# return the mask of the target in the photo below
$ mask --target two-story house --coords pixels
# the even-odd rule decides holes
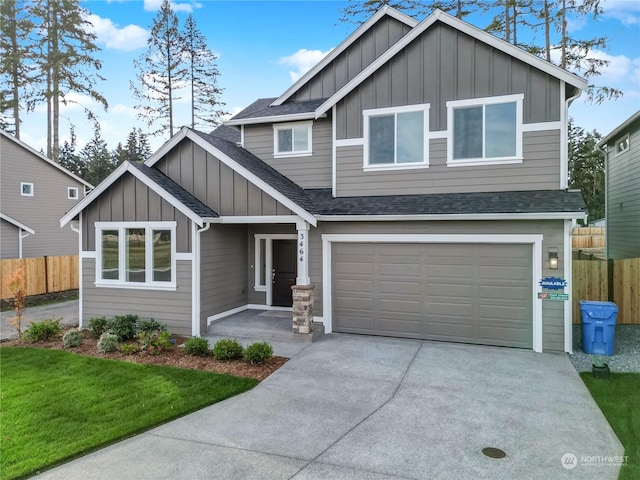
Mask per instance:
[[[59,218],[77,204],[93,186],[46,157],[12,135],[0,130],[0,259],[21,258],[64,255],[77,255],[79,251],[78,235],[69,228],[60,229]]]
[[[247,308],[270,309],[294,307],[294,331],[307,332],[312,291],[314,320],[324,323],[325,332],[347,332],[571,352],[571,301],[549,301],[539,297],[543,277],[571,279],[570,233],[574,220],[585,216],[581,193],[567,190],[567,107],[587,85],[583,80],[439,10],[420,22],[385,6],[279,97],[258,100],[210,134],[184,128],[144,164],[124,164],[61,220],[62,225],[78,219],[81,233],[81,318],[130,312],[164,321],[174,333],[197,335],[205,332],[210,322]]]

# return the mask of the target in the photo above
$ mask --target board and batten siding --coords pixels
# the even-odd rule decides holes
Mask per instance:
[[[177,289],[173,291],[98,287],[94,285],[96,273],[96,260],[92,258],[82,258],[83,281],[82,286],[83,315],[82,324],[86,326],[91,318],[104,316],[111,317],[115,315],[134,314],[142,318],[152,318],[167,325],[169,331],[174,334],[187,336],[191,336],[192,268],[191,261],[176,261],[176,279]]]
[[[331,96],[346,84],[411,30],[409,26],[388,15],[381,19],[351,45],[320,71],[295,93],[291,100],[298,101],[323,98],[327,98]]]
[[[176,236],[176,252],[191,252],[191,220],[130,173],[126,173],[109,187],[108,193],[103,194],[98,198],[83,211],[82,231],[83,245],[83,251],[95,251],[95,222],[120,222],[177,221]]]
[[[309,265],[311,281],[314,286],[314,316],[323,316],[322,242],[321,235],[326,234],[465,234],[470,236],[484,234],[543,234],[543,265],[542,276],[557,276],[562,270],[564,263],[563,220],[551,220],[549,221],[476,221],[460,222],[452,221],[430,222],[355,222],[351,223],[333,222],[321,222],[317,228],[311,229],[309,243]],[[547,301],[542,304],[543,326],[543,347],[545,351],[564,351],[564,302],[555,302]],[[544,258],[544,253],[551,247],[558,250],[560,270],[549,270]]]
[[[201,147],[190,140],[185,139],[154,166],[195,197],[204,203],[221,216],[233,215],[237,216],[274,215],[292,215],[292,211],[267,194]]]
[[[430,104],[429,119],[430,132],[447,130],[447,101],[515,94],[524,94],[524,123],[534,123],[560,121],[562,104],[559,80],[527,64],[446,25],[437,22],[403,49],[337,104],[336,119],[336,139],[362,138],[363,134],[363,110],[387,107],[420,104]]]
[[[282,174],[303,188],[330,188],[332,175],[332,133],[331,118],[315,120],[312,127],[312,156],[288,157],[274,157],[274,132],[273,125],[244,125],[244,147],[253,154]]]
[[[0,219],[0,259],[10,259],[19,258],[19,237],[22,233],[20,229],[3,219]]]
[[[349,196],[481,192],[558,189],[560,179],[560,130],[550,130],[546,131],[528,132],[523,133],[523,153],[524,159],[522,163],[499,165],[481,165],[470,167],[447,167],[447,139],[431,139],[429,149],[429,167],[407,170],[363,171],[363,156],[364,146],[355,146],[337,147],[337,196]]]
[[[248,266],[248,259],[247,226],[243,225],[212,225],[209,231],[201,233],[200,244],[200,332],[207,332],[207,317],[239,307],[247,304]]]
[[[632,124],[630,129],[618,136],[607,145],[607,196],[606,229],[607,257],[613,259],[636,258],[640,257],[640,120]],[[616,143],[626,136],[629,133],[629,148],[626,152],[616,155],[615,151]]]
[[[83,198],[85,185],[45,161],[15,142],[0,135],[0,208],[4,214],[30,227],[35,231],[35,235],[30,235],[23,239],[23,257],[78,255],[78,235],[67,226],[60,228],[59,220],[67,212],[73,208],[77,202]],[[21,182],[33,183],[33,196],[21,196]],[[78,199],[68,199],[68,187],[78,188]],[[0,233],[0,243],[13,242],[12,238],[5,239],[5,228]],[[3,251],[1,258],[10,258],[5,256]]]

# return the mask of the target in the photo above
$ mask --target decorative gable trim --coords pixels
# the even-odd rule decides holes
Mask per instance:
[[[436,10],[407,34],[326,101],[316,109],[316,119],[324,114],[391,59],[436,22],[439,21],[484,43],[542,71],[581,90],[587,91],[588,83],[581,78],[534,55],[527,52],[440,10]]]
[[[419,22],[411,17],[385,4],[382,8],[377,11],[374,15],[357,29],[348,37],[328,54],[310,70],[306,73],[279,97],[270,106],[282,105],[285,102],[336,58],[361,37],[382,18],[387,15],[405,24],[411,28],[415,27]]]
[[[32,235],[35,235],[35,230],[7,215],[0,212],[0,219],[1,219],[28,233]]]

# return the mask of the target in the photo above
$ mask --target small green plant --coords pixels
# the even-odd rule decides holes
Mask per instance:
[[[68,348],[77,347],[82,345],[84,339],[81,331],[77,330],[69,330],[64,334],[62,339],[64,348]]]
[[[105,331],[107,327],[108,321],[106,317],[94,317],[89,320],[89,328],[91,331],[94,338],[99,338]]]
[[[15,315],[6,319],[8,323],[17,330],[18,338],[22,338],[22,323],[24,311],[26,307],[26,294],[25,275],[24,268],[20,268],[7,280],[7,286],[13,297],[11,302]]]
[[[156,320],[152,319],[144,319],[139,321],[138,326],[138,332],[152,333],[155,332],[167,332],[168,330],[166,324],[161,323]]]
[[[137,329],[137,323],[140,318],[136,315],[128,314],[126,315],[121,315],[115,316],[109,320],[108,319],[106,330],[107,331],[118,336],[118,341],[134,340]]]
[[[138,345],[134,344],[124,344],[120,345],[120,351],[127,355],[131,355],[138,352],[140,350],[139,349]]]
[[[214,357],[218,360],[230,360],[238,358],[242,358],[243,353],[244,349],[242,345],[235,339],[221,339],[215,343],[213,349],[213,353]]]
[[[141,331],[137,335],[141,350],[143,350],[150,354],[155,355],[159,354],[161,351],[169,348],[173,345],[170,332],[147,332]]]
[[[261,364],[266,362],[273,357],[273,348],[266,342],[255,342],[245,348],[244,353],[244,358],[248,363],[255,364]]]
[[[55,338],[59,336],[62,330],[60,323],[60,319],[47,319],[40,322],[31,324],[25,331],[23,335],[24,339],[31,343]]]
[[[183,346],[187,354],[195,356],[206,356],[210,354],[209,344],[207,340],[203,338],[199,337],[192,337],[184,342]]]
[[[118,342],[118,335],[108,332],[104,332],[100,337],[97,344],[97,348],[100,353],[108,353],[113,352],[117,350]]]

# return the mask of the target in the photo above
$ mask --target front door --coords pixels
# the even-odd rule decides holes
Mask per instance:
[[[292,307],[292,295],[291,286],[295,285],[297,272],[296,251],[296,240],[273,240],[272,247],[272,306]]]

